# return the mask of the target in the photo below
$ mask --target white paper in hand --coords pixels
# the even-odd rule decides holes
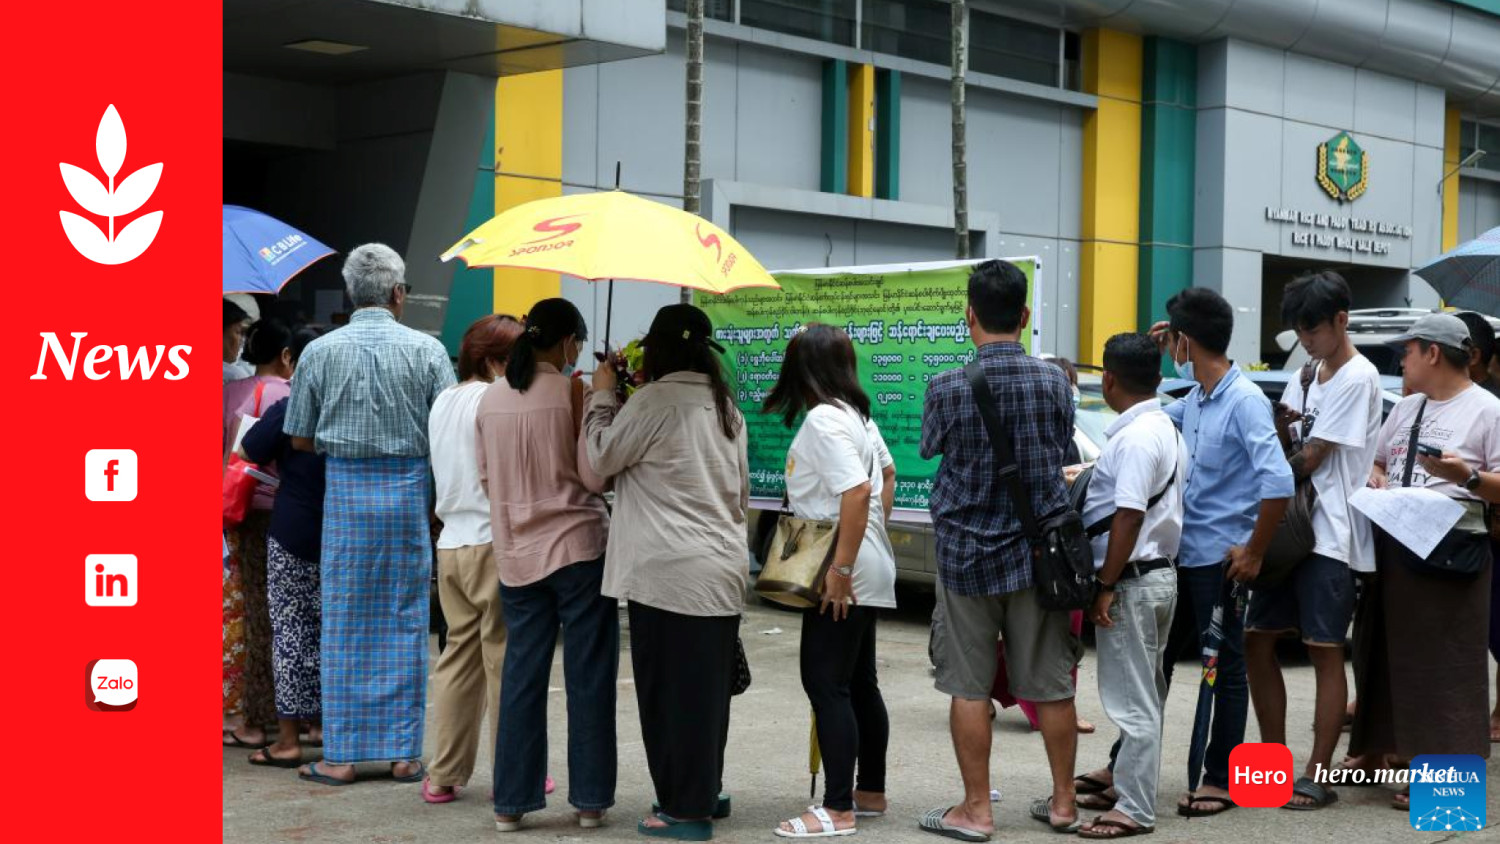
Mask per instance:
[[[1464,505],[1435,491],[1424,488],[1395,487],[1384,489],[1361,488],[1349,498],[1349,504],[1419,557],[1425,558],[1431,554],[1438,544],[1457,523],[1464,513]]]

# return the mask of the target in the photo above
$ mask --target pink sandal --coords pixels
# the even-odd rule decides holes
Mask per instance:
[[[425,802],[432,804],[442,804],[452,802],[457,799],[458,793],[458,787],[453,787],[447,794],[434,794],[429,790],[430,779],[424,779],[422,787],[422,796]]]

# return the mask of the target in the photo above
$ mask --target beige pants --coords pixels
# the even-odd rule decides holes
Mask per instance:
[[[430,779],[434,786],[465,786],[474,770],[483,720],[489,723],[491,740],[495,737],[499,710],[500,670],[504,659],[506,631],[502,613],[498,578],[491,544],[437,550],[439,597],[449,629],[446,647],[437,662],[433,681],[435,704],[435,747],[430,767]]]

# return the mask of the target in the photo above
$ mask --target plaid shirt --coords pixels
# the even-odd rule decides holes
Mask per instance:
[[[313,438],[316,452],[337,458],[422,457],[429,455],[428,418],[430,407],[441,392],[456,381],[445,347],[438,340],[398,323],[391,312],[383,308],[361,308],[354,313],[348,325],[308,344],[296,367],[284,428],[286,435]]]
[[[930,510],[935,529],[939,576],[942,587],[962,596],[1000,595],[1029,588],[1032,584],[1030,549],[1014,507],[999,477],[993,450],[963,369],[947,371],[931,379],[925,396],[920,453],[925,460],[942,455],[930,499]],[[998,342],[980,347],[977,355],[996,401],[1001,424],[1012,433],[1013,446],[1034,511],[1039,519],[1064,509],[1069,500],[1061,469],[1073,434],[1074,411],[1069,380],[1059,367],[1026,354],[1019,342]]]

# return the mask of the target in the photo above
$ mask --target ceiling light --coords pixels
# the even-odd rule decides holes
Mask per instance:
[[[308,39],[285,44],[284,48],[331,56],[340,56],[358,52],[368,49],[366,46],[321,39]]]

